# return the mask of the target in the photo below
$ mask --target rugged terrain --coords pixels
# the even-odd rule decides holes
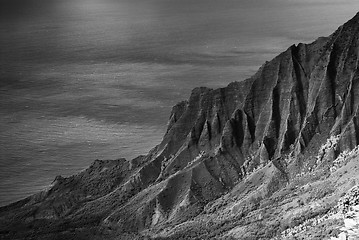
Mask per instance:
[[[0,239],[328,239],[345,235],[355,238],[352,232],[342,227],[351,219],[359,202],[359,194],[356,187],[359,183],[359,115],[359,13],[328,37],[322,37],[310,44],[300,44],[292,46],[272,60],[264,64],[253,77],[241,82],[235,82],[222,89],[195,88],[190,98],[174,106],[168,124],[168,129],[161,143],[152,149],[149,154],[129,161],[124,159],[109,161],[96,160],[88,169],[68,178],[57,176],[51,188],[0,209]]]

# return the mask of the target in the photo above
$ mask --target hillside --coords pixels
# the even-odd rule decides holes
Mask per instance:
[[[358,153],[359,129],[358,109],[359,105],[359,13],[328,37],[322,37],[310,44],[293,45],[272,60],[264,64],[253,77],[241,82],[235,82],[222,89],[195,88],[189,99],[174,106],[168,124],[168,128],[162,142],[151,150],[148,155],[131,160],[121,159],[110,161],[97,160],[86,170],[68,178],[57,176],[51,188],[0,209],[0,239],[212,239],[323,239],[351,233],[340,229],[356,211],[350,207],[359,204],[359,197],[355,186],[359,186],[359,157]]]

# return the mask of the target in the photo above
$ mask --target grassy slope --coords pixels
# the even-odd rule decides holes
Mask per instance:
[[[344,226],[343,216],[338,213],[337,205],[340,198],[344,196],[350,188],[359,184],[359,155],[349,156],[339,168],[332,172],[322,168],[313,171],[293,178],[288,185],[271,195],[265,192],[274,183],[270,181],[269,174],[273,169],[270,164],[256,171],[241,184],[237,186],[231,191],[214,202],[207,205],[202,213],[197,217],[174,227],[164,227],[145,233],[161,239],[328,239],[332,236],[338,236],[340,228]]]

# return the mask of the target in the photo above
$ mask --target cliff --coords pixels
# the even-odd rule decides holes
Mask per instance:
[[[339,198],[338,193],[352,185],[344,181],[341,185],[331,180],[345,164],[341,164],[336,171],[331,170],[341,153],[354,149],[359,143],[359,74],[358,70],[359,44],[359,13],[328,37],[322,37],[310,44],[293,45],[272,60],[264,64],[253,77],[241,82],[235,82],[222,89],[197,88],[193,90],[189,100],[180,103],[173,107],[165,136],[160,144],[152,149],[149,154],[129,161],[122,159],[114,161],[96,161],[86,170],[68,178],[57,177],[50,189],[0,209],[0,234],[4,239],[25,238],[47,239],[55,236],[59,239],[83,238],[104,239],[139,239],[147,237],[169,239],[211,238],[266,239],[282,236],[283,223],[275,217],[275,210],[281,208],[297,193],[299,181],[302,185],[316,183],[318,188],[309,189],[310,193],[322,186],[331,186],[332,190],[319,199],[331,196],[330,204],[319,211],[316,216],[328,211]],[[263,217],[262,209],[274,210]],[[265,227],[257,225],[264,220],[269,224]],[[353,174],[356,170],[352,168],[343,175]],[[254,216],[258,211],[262,214],[259,218]],[[289,218],[284,210],[283,219]]]

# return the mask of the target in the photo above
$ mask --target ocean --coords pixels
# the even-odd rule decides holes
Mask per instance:
[[[130,159],[147,152],[161,141],[172,106],[179,101],[187,99],[194,87],[203,86],[214,88],[223,87],[234,81],[241,81],[251,76],[263,63],[296,43],[314,41],[317,37],[330,35],[338,26],[354,16],[359,7],[358,0],[307,0],[301,1],[287,0],[104,0],[1,0],[0,5],[0,205],[5,205],[48,187],[57,175],[68,176],[86,168],[96,159],[114,159],[123,157]]]

